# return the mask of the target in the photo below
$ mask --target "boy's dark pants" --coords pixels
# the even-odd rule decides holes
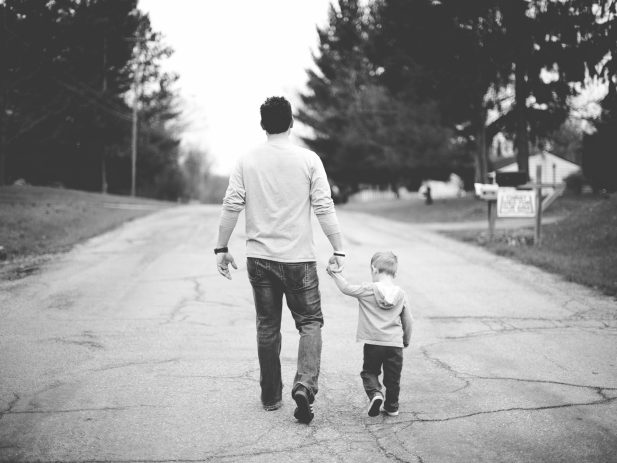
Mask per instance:
[[[379,381],[378,377],[381,373],[382,365],[383,367],[383,383],[386,388],[384,407],[390,411],[396,411],[399,407],[400,380],[403,361],[403,348],[399,347],[364,344],[364,358],[363,369],[361,373],[364,387],[370,400],[377,392],[381,392],[382,386]]]
[[[301,386],[306,387],[311,404],[318,391],[318,381],[322,344],[321,329],[323,322],[317,272],[315,262],[286,263],[248,257],[247,262],[248,275],[252,286],[256,311],[257,341],[260,372],[261,400],[264,405],[274,404],[281,400],[282,392],[281,363],[280,365],[282,301],[284,294],[300,337],[298,351],[297,367],[292,394]]]

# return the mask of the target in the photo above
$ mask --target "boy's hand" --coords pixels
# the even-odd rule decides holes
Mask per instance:
[[[238,268],[236,264],[232,255],[228,252],[226,253],[220,253],[216,254],[217,264],[217,269],[220,274],[230,280],[232,279],[229,269],[228,265],[231,264],[234,269]]]
[[[343,271],[345,261],[345,257],[332,255],[330,259],[329,260],[329,266],[327,267],[331,268],[333,273],[339,273]]]

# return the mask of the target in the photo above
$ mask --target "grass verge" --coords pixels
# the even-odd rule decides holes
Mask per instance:
[[[493,243],[487,241],[486,225],[476,229],[449,230],[445,227],[443,233],[451,237],[481,246],[492,252],[526,263],[563,276],[567,280],[590,286],[612,296],[617,296],[617,193],[606,199],[596,197],[567,195],[558,199],[547,211],[547,217],[562,217],[555,223],[542,225],[542,246],[533,246],[533,228],[498,229]],[[439,201],[428,207],[420,200],[346,204],[343,209],[375,214],[389,219],[418,224],[431,222],[452,223],[486,221],[486,204],[473,198],[456,199]]]
[[[174,204],[153,200],[45,187],[21,186],[0,187],[0,278],[14,279],[31,273],[52,254],[68,250],[75,244],[109,230],[125,222]]]
[[[486,218],[486,205],[470,196],[456,199],[435,200],[430,206],[425,204],[423,199],[380,200],[365,202],[355,202],[337,206],[344,210],[374,214],[388,219],[412,223],[451,222],[482,220]]]
[[[542,241],[540,246],[533,245],[533,229],[524,229],[498,232],[493,242],[486,241],[486,231],[476,231],[464,230],[444,232],[448,235],[461,240],[478,244],[497,254],[513,258],[524,263],[533,265],[562,276],[567,280],[590,286],[612,296],[617,296],[617,195],[613,195],[607,199],[598,199],[586,202],[570,212],[562,221],[542,226]]]

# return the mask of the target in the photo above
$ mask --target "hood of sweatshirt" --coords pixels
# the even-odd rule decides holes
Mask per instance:
[[[392,309],[400,304],[404,296],[404,294],[400,287],[394,285],[381,282],[376,282],[374,285],[374,293],[378,304],[381,309],[388,310]]]

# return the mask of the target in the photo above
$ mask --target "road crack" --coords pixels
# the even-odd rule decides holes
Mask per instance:
[[[7,404],[7,408],[3,410],[0,411],[0,420],[2,419],[4,415],[13,413],[12,411],[15,406],[20,399],[20,397],[17,393],[13,393],[13,399]]]
[[[482,411],[475,412],[443,418],[417,418],[410,420],[405,420],[399,422],[403,423],[428,423],[445,422],[469,418],[471,417],[519,411],[541,411],[574,407],[604,405],[617,400],[617,397],[607,397],[603,399],[589,402],[577,402],[554,405],[550,405],[535,407],[514,407]]]
[[[138,405],[136,406],[110,407],[90,408],[70,409],[48,410],[27,410],[13,411],[3,412],[3,414],[17,415],[28,414],[62,414],[69,413],[92,412],[122,411],[139,408],[160,408],[152,405]]]
[[[457,392],[464,389],[469,387],[472,383],[464,376],[466,375],[456,370],[452,367],[446,363],[436,357],[430,355],[426,347],[421,347],[420,350],[423,356],[431,363],[441,369],[447,372],[455,378],[463,383],[462,386],[450,392]]]

